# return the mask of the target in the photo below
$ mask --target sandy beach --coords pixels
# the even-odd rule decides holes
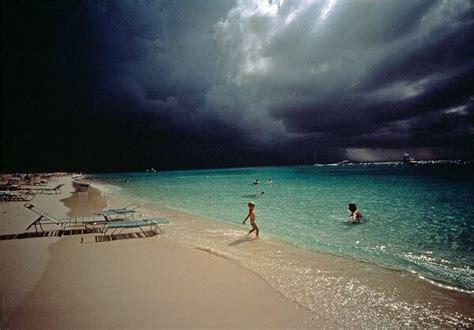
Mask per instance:
[[[200,249],[186,247],[175,243],[165,227],[164,234],[150,238],[122,240],[97,244],[93,238],[94,234],[7,240],[0,241],[1,255],[0,288],[2,329],[26,328],[56,329],[73,328],[312,328],[318,326],[335,327],[335,321],[319,317],[294,302],[287,299],[258,275],[225,258]],[[97,190],[91,189],[86,193],[73,193],[71,177],[63,177],[56,180],[64,185],[61,195],[37,195],[32,203],[58,217],[90,215],[91,211],[106,207],[107,201]],[[1,219],[0,234],[22,233],[29,224],[37,218],[19,202],[0,204]]]
[[[474,329],[474,82],[474,0],[345,0],[208,0],[86,1],[2,0],[2,84],[0,150],[0,329],[470,329]]]
[[[21,328],[61,329],[68,328],[323,328],[416,326],[467,327],[473,324],[472,295],[439,287],[410,274],[340,257],[308,251],[268,237],[257,239],[245,236],[246,229],[151,205],[143,204],[140,209],[149,216],[165,216],[171,224],[161,226],[164,232],[153,237],[102,242],[96,240],[98,233],[0,240],[1,256],[0,287],[2,328],[12,329]],[[136,201],[109,194],[106,187],[94,181],[87,192],[73,192],[72,177],[59,177],[49,184],[65,184],[60,195],[37,195],[31,203],[57,217],[74,217],[89,216],[95,211],[109,207],[122,207]],[[21,233],[38,217],[23,206],[23,202],[0,203],[0,235]]]

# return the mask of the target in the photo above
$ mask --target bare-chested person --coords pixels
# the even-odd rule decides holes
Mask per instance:
[[[254,230],[256,232],[256,236],[258,239],[259,235],[259,229],[255,222],[256,221],[255,206],[256,206],[255,202],[249,202],[248,205],[249,211],[247,217],[244,219],[243,224],[250,218],[250,223],[252,227],[252,228],[248,233],[247,235],[251,234]]]

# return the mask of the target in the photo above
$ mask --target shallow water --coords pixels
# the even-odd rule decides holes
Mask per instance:
[[[239,169],[116,174],[94,176],[114,195],[140,203],[149,209],[164,207],[215,220],[213,224],[196,221],[174,221],[166,233],[183,244],[236,260],[245,267],[255,271],[286,296],[328,320],[327,326],[404,326],[471,326],[474,318],[468,307],[473,302],[472,293],[462,293],[473,290],[472,255],[473,212],[468,207],[473,198],[472,183],[472,169],[467,166],[454,166],[412,168],[394,164],[374,166],[348,166],[255,168]],[[243,235],[249,227],[241,224],[247,212],[246,203],[251,199],[256,201],[257,222],[261,228],[263,239],[254,240]],[[356,225],[348,224],[348,201],[356,202],[364,215],[363,223]],[[458,290],[443,290],[419,278],[425,278]],[[307,252],[268,238],[269,236],[305,248]],[[343,256],[346,258],[312,254],[310,250]],[[377,264],[403,271],[397,272],[375,266]],[[367,261],[367,263],[350,262],[350,259]],[[258,177],[260,185],[252,184]],[[272,179],[272,185],[266,183],[268,178]]]
[[[440,165],[417,167],[390,164],[386,165],[280,167],[115,174],[95,176],[95,178],[120,189],[120,193],[144,202],[151,203],[215,220],[238,225],[247,213],[246,203],[250,200],[256,201],[257,221],[262,233],[308,249],[346,256],[416,273],[439,283],[470,291],[474,291],[474,210],[470,205],[474,199],[474,180],[473,167],[468,165]],[[349,224],[348,202],[356,202],[364,217],[361,224]],[[260,185],[253,184],[255,179],[260,179]],[[272,185],[266,182],[271,177]]]

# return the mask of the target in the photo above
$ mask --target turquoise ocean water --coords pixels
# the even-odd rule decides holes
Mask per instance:
[[[261,234],[276,238],[310,250],[339,255],[411,272],[440,284],[471,292],[474,290],[474,168],[472,164],[450,162],[411,166],[398,163],[358,164],[315,166],[246,168],[179,171],[166,171],[151,173],[128,173],[93,175],[92,178],[118,189],[121,195],[130,196],[135,200],[197,215],[213,220],[240,226],[247,212],[247,201],[256,201],[257,222],[261,229]],[[360,224],[349,224],[348,202],[356,202],[364,217]],[[261,183],[253,184],[257,178]]]

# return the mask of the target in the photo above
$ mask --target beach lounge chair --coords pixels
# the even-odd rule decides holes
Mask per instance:
[[[129,204],[128,206],[121,208],[112,208],[107,210],[109,211],[113,211],[118,212],[130,210],[135,210],[139,208],[141,206],[137,204]]]
[[[60,194],[61,192],[61,187],[65,185],[64,184],[60,184],[55,187],[51,188],[43,187],[18,187],[17,189],[18,191],[27,192],[32,192],[38,194]]]
[[[100,218],[96,216],[83,217],[67,218],[58,218],[53,216],[49,214],[44,210],[29,203],[25,203],[23,206],[40,216],[25,229],[28,230],[34,226],[36,232],[38,232],[38,227],[44,233],[43,225],[56,225],[60,227],[60,230],[64,230],[69,227],[80,226],[86,228],[87,223],[95,222],[93,223],[107,222],[107,220]]]
[[[48,214],[48,213],[41,209],[36,207],[33,204],[27,203],[23,205],[35,213],[36,213],[40,215],[40,217],[30,224],[26,229],[28,231],[33,225],[35,228],[36,232],[38,232],[38,226],[43,232],[44,230],[42,226],[43,223],[48,223],[52,224],[61,225],[58,219]]]
[[[140,206],[135,204],[131,204],[127,206],[122,208],[112,208],[94,212],[92,213],[98,216],[102,216],[107,219],[111,219],[114,217],[129,215],[133,217],[136,213],[137,214],[141,217],[141,213],[137,210]]]
[[[44,210],[29,203],[25,203],[23,206],[40,216],[28,226],[26,230],[28,231],[31,227],[34,227],[36,232],[40,231],[44,232],[43,225],[54,225],[59,226],[59,230],[63,232],[67,229],[79,227],[86,230],[98,230],[104,234],[110,229],[113,229],[113,234],[117,231],[120,232],[127,228],[140,228],[145,234],[144,227],[150,226],[150,230],[157,234],[157,229],[161,232],[160,224],[168,224],[169,220],[163,217],[159,217],[136,220],[125,220],[122,218],[111,219],[105,216],[102,218],[97,215],[86,217],[64,218],[58,218],[49,214]]]
[[[55,187],[51,188],[31,188],[31,190],[39,194],[60,194],[61,192],[61,187],[65,185],[64,184],[60,184]]]
[[[0,191],[0,201],[6,201],[4,202],[11,201],[30,201],[34,198],[35,194],[30,191],[24,191],[26,192],[20,191],[13,191],[4,190]]]
[[[104,236],[109,229],[113,230],[112,231],[111,235],[116,234],[114,233],[120,234],[123,230],[131,228],[139,228],[144,234],[145,232],[144,227],[149,227],[150,231],[151,231],[157,234],[157,228],[162,234],[162,231],[159,225],[164,224],[169,224],[169,219],[162,217],[158,217],[154,218],[151,218],[139,220],[119,221],[106,222],[101,230]]]

